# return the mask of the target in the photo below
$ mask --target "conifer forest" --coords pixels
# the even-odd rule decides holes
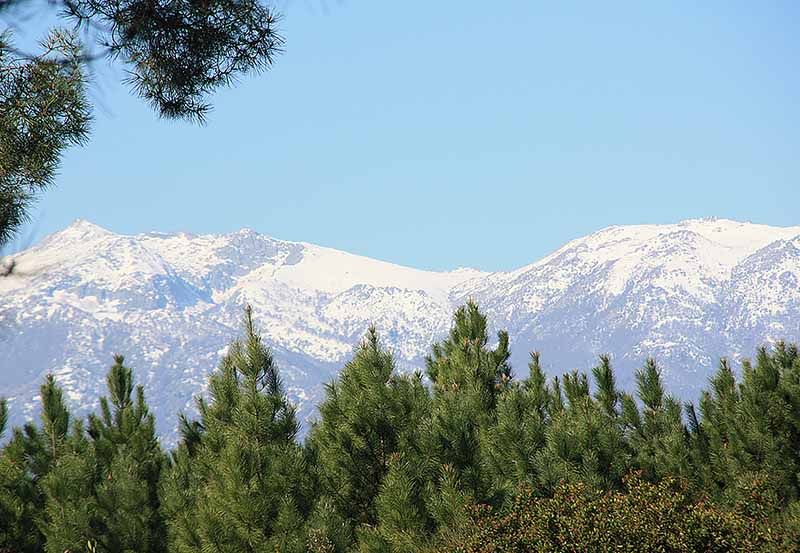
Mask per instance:
[[[280,373],[247,308],[241,338],[233,342],[208,383],[208,394],[197,399],[197,416],[175,414],[182,441],[170,452],[161,447],[144,393],[121,355],[115,357],[107,376],[107,395],[99,400],[99,411],[84,420],[71,416],[61,389],[51,375],[41,384],[41,418],[20,428],[5,428],[8,414],[5,402],[0,405],[0,426],[4,431],[0,465],[0,552],[131,552],[506,552],[714,552],[797,551],[800,544],[800,355],[796,346],[782,343],[760,349],[736,368],[724,358],[696,404],[681,404],[664,389],[657,360],[644,359],[633,390],[618,390],[610,357],[601,356],[589,375],[575,371],[550,379],[542,372],[539,352],[531,353],[528,369],[510,368],[508,334],[488,335],[486,318],[473,302],[457,309],[448,338],[432,346],[423,371],[402,374],[372,327],[336,380],[328,384],[318,417],[302,441],[295,412],[283,390]]]
[[[800,2],[506,2],[492,3],[227,0],[0,0],[0,553],[800,553],[800,102]]]

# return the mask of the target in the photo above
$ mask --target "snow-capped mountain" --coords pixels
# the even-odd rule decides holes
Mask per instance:
[[[778,339],[798,341],[800,330],[800,227],[781,228],[708,218],[667,225],[611,227],[569,243],[540,261],[511,272],[485,273],[465,268],[445,273],[417,270],[305,243],[281,241],[247,230],[225,235],[152,234],[121,236],[81,220],[15,257],[17,274],[0,280],[0,396],[9,397],[13,424],[18,424],[35,413],[39,383],[48,372],[54,373],[78,411],[90,410],[105,387],[104,377],[114,353],[123,353],[145,388],[163,436],[174,437],[175,412],[189,410],[231,339],[237,337],[244,305],[250,303],[266,342],[273,348],[291,398],[299,404],[301,416],[308,418],[321,397],[322,385],[334,377],[370,324],[375,324],[403,370],[421,367],[432,342],[446,333],[455,307],[472,297],[487,311],[495,327],[510,330],[515,368],[524,376],[529,350],[541,350],[545,368],[552,374],[591,367],[599,353],[611,353],[621,384],[630,388],[633,371],[650,355],[660,362],[670,391],[693,400],[721,356],[750,356],[757,345]]]

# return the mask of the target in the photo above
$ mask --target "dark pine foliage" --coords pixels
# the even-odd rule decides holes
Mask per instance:
[[[131,90],[150,104],[161,117],[186,119],[202,123],[211,107],[210,98],[213,93],[247,74],[267,70],[282,49],[284,40],[276,29],[277,16],[271,7],[259,0],[52,0],[42,3],[30,0],[0,0],[0,16],[7,26],[0,27],[0,247],[5,246],[29,216],[30,209],[41,191],[52,183],[64,150],[86,141],[92,112],[86,93],[86,73],[102,59],[115,61],[124,67]],[[12,41],[11,30],[20,31],[42,19],[41,13],[31,17],[29,9],[51,10],[63,22],[66,28],[54,27],[48,38],[37,51],[21,51]]]
[[[781,343],[758,351],[754,363],[745,360],[739,373],[724,358],[697,405],[682,405],[664,389],[658,364],[649,358],[636,374],[636,391],[618,390],[610,358],[602,355],[589,375],[575,371],[547,381],[537,352],[531,354],[528,377],[516,380],[509,364],[509,336],[503,331],[491,342],[486,318],[474,303],[457,310],[450,335],[432,348],[424,373],[400,374],[373,327],[335,381],[326,386],[326,396],[305,444],[297,441],[298,423],[270,351],[262,342],[248,308],[242,339],[233,343],[209,382],[208,398],[198,399],[199,418],[178,417],[182,441],[167,455],[158,443],[143,392],[119,355],[107,376],[108,394],[87,422],[71,418],[60,389],[52,376],[41,386],[41,422],[12,430],[0,452],[0,552],[297,552],[575,552],[588,551],[735,552],[800,550],[800,356],[797,347]],[[7,406],[0,400],[0,435],[6,431]]]

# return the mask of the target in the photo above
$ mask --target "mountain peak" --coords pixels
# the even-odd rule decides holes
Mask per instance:
[[[79,218],[75,220],[67,227],[61,232],[71,231],[75,232],[75,231],[107,233],[111,233],[112,232],[92,222],[82,218]]]
[[[692,218],[683,220],[678,224],[694,224],[701,223],[699,224],[708,223],[725,222],[729,222],[738,223],[737,221],[733,221],[728,219],[722,218],[715,216],[705,216],[707,217]]]
[[[99,229],[108,232],[108,231],[99,225],[93,223],[87,219],[79,218],[73,221],[65,230],[74,229]]]
[[[85,219],[76,219],[68,226],[62,230],[54,232],[46,237],[36,246],[31,249],[20,253],[23,255],[29,252],[47,250],[51,250],[55,253],[66,248],[77,247],[84,248],[87,242],[115,236],[114,233],[91,222]]]
[[[258,236],[261,234],[256,231],[250,228],[242,228],[237,231],[233,234],[244,236]]]

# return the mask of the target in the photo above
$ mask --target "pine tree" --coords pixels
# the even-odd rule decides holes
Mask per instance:
[[[346,551],[354,544],[354,536],[352,528],[352,522],[343,517],[330,499],[323,497],[316,501],[315,505],[307,520],[306,525],[308,536],[306,546],[309,553],[332,553]]]
[[[249,307],[245,317],[245,338],[234,342],[210,382],[212,401],[208,404],[201,402],[201,437],[195,453],[188,458],[189,470],[196,473],[189,482],[196,482],[197,489],[193,497],[183,498],[192,504],[193,516],[170,521],[171,546],[175,551],[210,550],[223,552],[260,551],[305,551],[306,533],[302,522],[310,512],[312,503],[311,490],[305,456],[295,441],[298,426],[294,409],[286,399],[278,372],[269,349],[265,347],[255,329]],[[164,499],[168,506],[181,503],[177,500]]]
[[[800,361],[796,347],[778,342],[771,353],[763,347],[758,350],[755,367],[746,359],[742,365],[742,382],[738,385],[730,367],[724,359],[711,383],[711,391],[703,394],[700,404],[702,416],[701,426],[706,439],[708,464],[701,472],[704,486],[726,502],[735,504],[745,500],[755,484],[764,494],[771,495],[776,503],[786,504],[797,499],[800,492],[798,481],[800,477],[800,416],[797,411],[800,406]]]
[[[685,405],[685,414],[687,421],[689,461],[691,468],[689,477],[691,485],[695,494],[701,494],[713,487],[713,478],[712,467],[710,463],[710,441],[704,425],[700,419],[694,404],[690,402]]]
[[[535,463],[539,490],[546,494],[552,493],[561,482],[580,483],[599,489],[620,488],[624,477],[630,469],[630,451],[625,439],[619,408],[621,394],[616,390],[615,379],[608,356],[601,356],[599,364],[592,370],[596,386],[595,398],[591,397],[588,377],[583,373],[574,372],[563,375],[563,389],[567,400],[565,404],[561,397],[561,387],[558,380],[554,380],[551,393],[551,417],[545,431],[545,438],[543,446],[536,456]]]
[[[679,402],[665,393],[659,369],[653,359],[649,358],[643,367],[635,373],[638,395],[643,405],[643,409],[641,413],[630,396],[623,396],[623,413],[625,421],[630,430],[629,439],[633,450],[635,465],[642,470],[647,478],[656,481],[667,476],[688,480],[692,478],[690,464],[689,441],[689,433],[682,421],[682,409]]]
[[[163,531],[158,509],[157,486],[162,457],[155,435],[153,417],[148,412],[142,388],[137,388],[136,402],[132,400],[133,382],[132,370],[124,366],[122,356],[117,356],[107,378],[111,401],[101,397],[101,416],[90,416],[88,440],[79,422],[58,453],[58,458],[49,474],[41,483],[46,496],[45,531],[48,552],[81,551],[90,544],[98,551],[149,552],[163,550]],[[66,423],[66,411],[56,408],[61,404],[60,391],[43,396],[45,403],[43,419],[48,443],[55,443],[53,437],[61,432]],[[54,411],[56,416],[48,415],[48,411]],[[54,404],[52,409],[47,408],[48,403]]]
[[[164,4],[147,0],[54,0],[43,7],[54,11],[46,16],[29,17],[23,14],[35,3],[24,0],[4,0],[0,5],[4,18],[9,24],[0,34],[0,247],[5,246],[26,220],[40,192],[53,183],[64,149],[86,142],[91,118],[91,106],[87,97],[86,74],[92,72],[91,62],[100,57],[108,57],[126,65],[126,78],[135,93],[147,101],[163,117],[202,121],[210,108],[209,96],[219,88],[229,85],[244,74],[269,68],[282,48],[283,39],[276,31],[276,15],[272,7],[258,0],[207,0],[201,3],[181,1]],[[52,21],[55,15],[76,32],[65,32],[58,27],[52,29],[40,52],[23,55],[10,41],[11,31],[33,24],[28,34],[38,34],[43,21]]]
[[[740,396],[733,371],[727,359],[722,358],[717,371],[710,381],[710,390],[703,390],[699,405],[702,419],[693,425],[693,457],[697,460],[695,464],[698,484],[704,492],[717,498],[733,481],[738,471],[736,459],[731,447],[738,447],[738,441],[731,443],[734,433]]]
[[[507,361],[510,356],[508,333],[504,331],[497,332],[498,343],[495,349],[488,348],[488,333],[486,317],[480,310],[476,303],[469,301],[454,313],[454,323],[446,340],[433,345],[432,354],[426,357],[427,374],[433,384],[435,392],[460,391],[475,393],[479,401],[490,411],[494,408],[498,396],[509,383],[511,376],[511,368]]]
[[[480,435],[482,430],[494,424],[497,402],[503,391],[509,387],[511,379],[511,368],[509,364],[508,334],[504,331],[498,332],[498,343],[495,349],[488,348],[487,320],[476,304],[470,301],[455,312],[453,325],[447,339],[434,345],[432,354],[426,358],[427,373],[433,385],[433,406],[429,447],[441,465],[447,465],[453,468],[466,492],[477,501],[491,500],[490,476],[484,472],[481,456]]]
[[[771,354],[763,347],[759,349],[755,366],[747,364],[743,367],[743,378],[738,414],[738,423],[735,428],[736,436],[743,446],[737,450],[742,471],[753,473],[766,480],[771,491],[784,502],[796,500],[800,491],[798,483],[800,476],[800,431],[798,410],[797,383],[800,378],[800,360],[796,346],[788,346],[782,342],[777,342]]]
[[[537,472],[535,463],[536,455],[544,447],[547,425],[549,424],[551,396],[546,386],[545,377],[540,365],[540,355],[533,351],[529,365],[530,375],[526,381],[514,383],[502,393],[498,400],[496,424],[483,429],[481,436],[481,447],[484,465],[491,480],[494,494],[508,500],[522,483],[532,485],[536,480]]]
[[[48,376],[40,392],[42,407],[41,418],[42,432],[27,431],[30,447],[40,453],[30,458],[38,458],[33,467],[37,489],[43,501],[42,511],[37,520],[45,541],[45,550],[51,553],[83,549],[91,537],[90,523],[93,509],[92,488],[95,477],[95,465],[92,452],[85,435],[82,421],[75,420],[70,431],[70,416],[63,397],[63,391],[56,383],[52,375]]]
[[[508,337],[504,332],[498,333],[498,346],[494,349],[489,349],[486,319],[474,303],[470,302],[455,312],[453,327],[447,339],[433,346],[433,353],[426,359],[427,373],[433,388],[433,401],[430,414],[419,428],[417,446],[402,449],[393,456],[377,501],[378,526],[359,528],[358,540],[364,551],[421,551],[431,542],[458,532],[466,522],[466,507],[474,502],[495,499],[490,476],[484,466],[481,451],[481,432],[494,424],[496,407],[500,397],[510,384]]]
[[[46,542],[45,550],[49,553],[62,553],[66,551],[83,551],[89,543],[93,543],[97,533],[96,515],[97,505],[94,494],[94,488],[98,478],[96,461],[94,451],[86,437],[81,422],[77,421],[71,437],[64,443],[57,462],[41,481],[41,488],[45,496],[45,506],[42,526]]]
[[[49,374],[44,385],[40,389],[40,394],[42,405],[41,419],[44,436],[46,440],[45,456],[47,464],[51,465],[57,462],[69,429],[69,412],[63,398],[63,391],[56,383],[53,375]]]
[[[408,460],[404,460],[398,455],[394,455],[380,495],[377,500],[377,507],[380,523],[375,527],[363,526],[359,528],[358,539],[361,551],[370,552],[412,552],[421,550],[421,545],[432,532],[432,521],[425,507],[423,491],[416,468]]]
[[[79,62],[80,50],[75,35],[56,30],[51,33],[44,45],[47,54],[28,60],[15,53],[7,32],[0,33],[0,247],[6,246],[22,224],[27,221],[36,198],[44,189],[53,184],[63,151],[70,146],[83,144],[86,140],[91,116],[86,94],[86,76]]]
[[[166,462],[161,476],[159,493],[162,516],[167,527],[167,551],[187,552],[200,550],[201,540],[194,522],[197,497],[202,480],[195,464],[197,455],[200,450],[203,438],[204,429],[199,421],[191,421],[183,413],[179,417],[179,428],[181,440],[176,449],[172,451]]]
[[[417,441],[421,422],[429,417],[430,400],[419,373],[409,378],[394,374],[394,363],[391,353],[381,348],[376,329],[372,327],[351,361],[347,363],[336,381],[326,386],[326,399],[320,406],[320,420],[311,431],[310,446],[314,453],[321,482],[321,494],[333,503],[340,514],[357,525],[377,523],[376,499],[389,470],[390,458],[396,453],[409,452],[418,447]]]
[[[142,552],[162,550],[165,539],[165,530],[159,514],[158,483],[164,460],[155,432],[155,421],[146,404],[142,386],[137,386],[134,394],[133,371],[124,365],[124,356],[117,355],[107,377],[108,396],[100,399],[100,415],[89,416],[89,431],[100,472],[100,479],[94,490],[98,520],[96,524],[102,529],[95,537],[99,549],[105,551],[121,551]]]
[[[31,452],[39,442],[31,434],[36,430],[29,424],[25,430],[15,429],[10,440],[0,451],[0,551],[16,551],[24,553],[30,553],[42,551],[44,539],[36,524],[36,520],[41,514],[43,501],[36,485],[36,475],[33,470]],[[0,439],[4,436],[8,419],[7,402],[0,399]]]
[[[597,389],[594,396],[605,414],[612,419],[616,419],[620,415],[619,406],[621,395],[616,386],[616,379],[611,364],[610,355],[601,355],[599,359],[600,363],[592,369],[592,372]]]
[[[57,511],[51,511],[54,497],[64,498],[78,487],[82,498],[90,493],[80,486],[86,473],[74,468],[85,452],[86,441],[81,421],[75,421],[70,430],[70,415],[63,398],[63,393],[52,375],[48,375],[40,389],[41,411],[41,430],[31,423],[13,430],[11,441],[0,452],[0,542],[0,547],[12,551],[64,551],[60,546],[64,542],[80,547],[85,545],[86,511],[91,507],[87,504],[68,505]],[[85,466],[93,470],[93,464],[88,460]]]

